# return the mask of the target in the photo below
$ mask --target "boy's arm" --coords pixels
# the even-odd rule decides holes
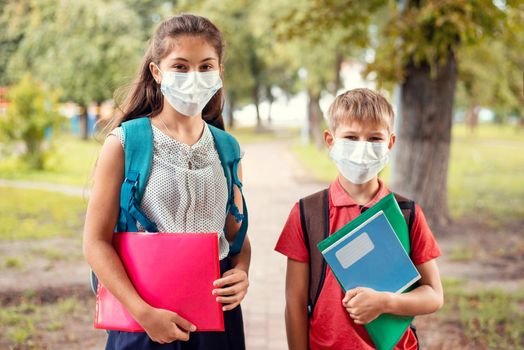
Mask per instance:
[[[308,302],[308,291],[309,267],[307,263],[301,262],[288,258],[287,262],[286,283],[286,303],[285,316],[288,345],[289,349],[298,350],[308,350],[308,312],[307,308]]]
[[[400,294],[387,292],[378,292],[368,288],[356,288],[347,292],[343,300],[343,303],[351,317],[358,324],[367,324],[373,320],[381,314],[386,313],[404,316],[413,316],[432,313],[441,308],[443,304],[443,292],[438,267],[434,259],[416,266],[422,278],[418,282],[419,286],[415,289],[409,292]]]
[[[419,286],[415,289],[407,293],[399,294],[389,293],[384,312],[387,313],[405,316],[412,316],[432,313],[440,309],[443,304],[443,291],[438,268],[436,261],[433,259],[416,267],[422,278],[418,281]]]

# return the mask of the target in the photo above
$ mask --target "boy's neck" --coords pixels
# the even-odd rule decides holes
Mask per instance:
[[[380,186],[378,176],[363,184],[355,184],[349,181],[343,176],[339,174],[338,179],[339,183],[346,192],[357,204],[361,205],[365,205],[371,201],[375,197],[379,190]]]

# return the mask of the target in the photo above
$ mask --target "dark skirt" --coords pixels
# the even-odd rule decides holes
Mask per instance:
[[[241,307],[237,306],[234,310],[224,312],[224,318],[225,332],[199,332],[191,333],[189,341],[177,341],[167,344],[161,344],[154,342],[148,337],[147,333],[141,332],[136,333],[132,332],[110,331],[106,345],[106,350],[245,350],[245,340]],[[220,261],[221,274],[230,269],[231,261],[227,258]]]

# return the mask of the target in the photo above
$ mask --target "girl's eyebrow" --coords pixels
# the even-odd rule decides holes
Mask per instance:
[[[173,60],[171,61],[180,61],[189,62],[189,60],[185,58],[181,57],[176,57],[171,59]],[[213,60],[217,60],[215,59],[217,58],[210,57],[203,59],[200,63]]]

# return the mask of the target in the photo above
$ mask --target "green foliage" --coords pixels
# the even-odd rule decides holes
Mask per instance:
[[[459,64],[459,81],[457,95],[457,107],[470,108],[481,106],[488,107],[495,111],[499,120],[504,121],[505,117],[511,115],[524,118],[524,87],[522,75],[524,71],[524,57],[522,53],[524,49],[524,2],[519,8],[511,7],[506,10],[506,27],[503,33],[495,38],[491,38],[481,41],[479,44],[462,48],[458,51]]]
[[[375,60],[368,69],[376,72],[379,81],[403,81],[405,73],[404,68],[410,63],[417,65],[428,64],[434,71],[440,63],[444,63],[448,58],[449,53],[456,53],[459,48],[477,44],[490,37],[497,37],[503,32],[505,23],[506,13],[495,5],[492,0],[459,1],[455,0],[428,0],[417,2],[410,2],[406,5],[389,5],[389,19],[385,21],[382,29],[379,44],[376,48],[377,55]]]
[[[24,159],[31,169],[44,169],[45,150],[44,147],[45,133],[59,126],[63,118],[56,112],[56,99],[51,94],[47,93],[41,84],[33,79],[27,74],[17,85],[11,88],[8,98],[11,102],[8,108],[5,118],[0,118],[0,137],[3,137],[5,141],[16,146],[20,141],[25,145],[24,155]]]
[[[37,239],[41,239],[55,237],[74,236],[80,234],[83,224],[83,220],[86,207],[86,201],[80,198],[46,191],[36,190],[15,189],[6,187],[0,187],[0,197],[3,199],[0,202],[0,222],[2,222],[0,229],[0,240]]]
[[[462,282],[444,280],[445,302],[443,313],[452,318],[456,317],[465,331],[466,336],[481,348],[512,349],[524,349],[524,329],[522,325],[524,321],[524,311],[522,307],[524,300],[524,295],[520,292],[509,292],[499,289],[485,289],[469,290]]]
[[[57,2],[53,0],[26,0],[21,3],[17,1],[10,1],[4,10],[3,17],[12,18],[8,30],[8,37],[21,38],[16,52],[10,57],[8,67],[12,79],[17,79],[28,70],[38,78],[55,89],[60,89],[62,98],[86,105],[94,101],[103,101],[111,97],[115,88],[128,80],[136,68],[145,46],[141,40],[143,36],[141,20],[124,2],[117,0],[108,1],[96,0],[69,0]]]

